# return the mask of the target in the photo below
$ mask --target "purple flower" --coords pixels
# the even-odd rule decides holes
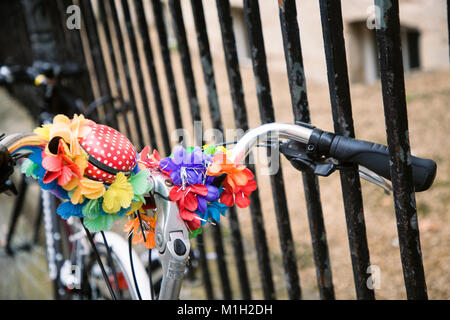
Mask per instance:
[[[159,165],[161,170],[169,172],[173,183],[176,185],[181,185],[204,184],[206,179],[206,170],[208,163],[212,160],[211,156],[204,154],[200,147],[196,147],[189,153],[181,146],[176,146],[172,152],[173,158],[169,157],[162,159]]]
[[[217,201],[220,195],[218,188],[214,186],[210,185],[206,185],[206,186],[208,190],[208,194],[205,196],[197,195],[198,204],[197,211],[204,213],[207,209],[207,201],[212,202]]]

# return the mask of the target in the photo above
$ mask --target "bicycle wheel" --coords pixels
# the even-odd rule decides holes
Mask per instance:
[[[110,248],[112,262],[116,271],[121,299],[129,299],[138,300],[138,289],[142,300],[151,300],[150,287],[149,278],[144,265],[133,248],[133,267],[138,287],[137,289],[134,283],[133,272],[129,254],[129,250],[128,245],[125,239],[119,235],[113,232],[104,232],[105,237]],[[90,262],[86,263],[85,281],[90,288],[92,299],[102,299],[100,298],[112,299],[109,293],[99,265],[94,255],[91,255]],[[101,234],[97,233],[94,238],[97,249],[112,287],[117,292],[113,272],[107,257],[107,251]]]

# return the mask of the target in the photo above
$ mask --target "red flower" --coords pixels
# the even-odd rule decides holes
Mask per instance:
[[[154,169],[159,167],[159,164],[161,160],[161,158],[157,150],[155,149],[151,155],[149,155],[150,150],[150,146],[146,146],[141,152],[140,154],[140,158],[138,161],[138,163],[148,168]]]
[[[244,169],[243,172],[247,175],[248,179],[247,183],[242,186],[237,185],[233,185],[224,180],[223,187],[223,191],[220,198],[221,203],[230,207],[236,203],[237,207],[244,208],[250,205],[250,201],[249,196],[253,191],[257,189],[257,186],[252,173],[249,169]]]
[[[199,184],[194,185],[188,185],[183,191],[183,188],[178,186],[174,186],[171,190],[169,194],[169,198],[173,201],[177,203],[179,210],[181,218],[186,222],[188,226],[191,230],[195,230],[199,228],[201,224],[198,218],[198,215],[193,211],[197,210],[198,204],[197,195],[205,196],[208,194],[208,190],[206,186]]]
[[[65,153],[64,143],[62,139],[59,142],[57,155],[47,155],[44,150],[42,153],[43,159],[42,164],[43,168],[47,170],[44,176],[43,181],[46,185],[58,178],[58,184],[63,186],[70,182],[75,177],[81,178],[82,174],[80,169]]]

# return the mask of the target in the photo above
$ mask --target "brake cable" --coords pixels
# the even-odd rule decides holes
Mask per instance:
[[[101,234],[103,239],[104,244],[106,248],[107,259],[112,271],[116,288],[118,296],[118,299],[121,300],[121,294],[118,279],[116,269],[114,265],[114,261],[113,261],[110,248],[105,236],[104,231],[100,231]]]
[[[149,249],[149,254],[148,269],[150,288],[151,300],[154,300],[154,294],[152,278],[151,271],[151,249]],[[145,235],[141,217],[139,211],[136,211],[139,221],[141,230],[143,237],[144,242],[146,242],[146,237]]]
[[[105,281],[109,291],[113,299],[113,300],[117,300],[117,298],[113,290],[108,278],[102,261],[94,242],[91,234],[88,229],[87,229],[83,223],[82,219],[80,219],[87,236],[87,237],[96,257],[98,263],[103,275]]]

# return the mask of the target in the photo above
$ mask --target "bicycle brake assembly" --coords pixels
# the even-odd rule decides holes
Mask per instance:
[[[331,159],[317,158],[312,157],[310,152],[307,150],[310,145],[306,146],[298,141],[288,140],[280,144],[280,152],[290,161],[294,168],[300,171],[311,171],[315,174],[321,176],[328,176],[332,173],[337,169],[339,169],[339,164]]]
[[[316,175],[326,177],[333,173],[335,170],[344,168],[345,164],[341,163],[335,159],[331,158],[326,158],[318,155],[317,146],[313,143],[304,144],[293,140],[288,140],[281,143],[279,147],[280,152],[284,155],[297,170],[304,172],[312,172]],[[392,191],[392,187],[382,177],[368,169],[362,166],[359,166],[359,171],[360,177],[380,187],[388,194]]]
[[[153,185],[153,192],[158,212],[155,234],[156,248],[158,250],[163,271],[163,278],[158,299],[163,300],[167,300],[178,299],[184,274],[190,251],[190,242],[187,228],[180,216],[177,204],[169,199],[169,193],[172,188],[178,186],[173,186],[169,178],[162,173],[156,173],[152,175]]]

